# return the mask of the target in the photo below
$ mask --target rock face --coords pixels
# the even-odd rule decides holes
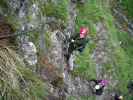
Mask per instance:
[[[59,31],[54,31],[51,36],[51,45],[52,43],[50,52],[51,62],[54,63],[52,64],[56,66],[57,69],[58,67],[59,71],[60,69],[62,73],[64,69],[64,66],[63,63],[64,65],[63,61],[64,63],[63,59],[64,60],[63,56],[62,47],[62,40],[58,40],[58,36],[57,38],[58,35],[56,34],[64,34]]]
[[[37,51],[35,45],[34,46],[33,42],[30,42],[28,41],[24,43],[23,42],[21,46],[23,54],[25,60],[29,65],[33,65],[37,64],[37,53],[36,55]]]
[[[63,77],[64,67],[65,65],[62,46],[62,40],[60,39],[59,38],[62,33],[63,32],[57,31],[53,31],[55,32],[52,32],[50,37],[51,39],[50,38],[51,42],[51,45],[49,50],[46,56],[46,58],[45,56],[42,60],[42,64],[44,67],[43,69],[42,67],[41,74],[43,78],[43,79],[48,80],[53,83],[53,81],[55,86],[56,82],[59,83],[56,81],[60,81],[58,80],[62,81]]]
[[[75,70],[74,69],[74,65],[75,67],[74,62],[76,57],[72,54],[71,55],[68,62],[69,62],[69,66],[71,71]]]
[[[16,20],[19,20],[19,22],[16,32],[17,35],[18,33],[21,35],[17,36],[18,45],[20,46],[20,52],[21,50],[23,54],[21,55],[25,58],[24,59],[28,65],[35,65],[37,62],[37,54],[36,54],[37,52],[35,44],[34,44],[32,40],[31,42],[30,36],[26,36],[30,33],[28,32],[32,32],[31,36],[35,30],[40,32],[41,34],[40,30],[44,30],[39,28],[43,26],[39,25],[44,22],[44,19],[38,18],[42,16],[39,15],[39,7],[38,9],[39,2],[35,3],[33,3],[29,0],[5,0],[6,4],[7,2],[8,8],[6,13],[9,15],[13,15],[14,16],[14,20],[17,22]],[[45,44],[44,42],[43,44]]]
[[[66,95],[67,93],[67,97],[72,96],[74,96],[78,98],[81,96],[92,96],[93,94],[92,95],[92,90],[90,86],[90,83],[86,80],[84,80],[79,77],[75,77],[74,79],[69,75],[66,81],[67,90]]]
[[[93,59],[94,59],[97,65],[96,70],[98,80],[99,79],[101,79],[105,76],[100,76],[103,75],[103,70],[102,72],[103,68],[103,64],[106,64],[108,62],[108,58],[107,54],[108,56],[107,52],[108,54],[107,48],[108,50],[107,46],[108,42],[107,44],[108,35],[107,31],[103,23],[101,22],[100,22],[96,24],[97,33],[96,48],[93,55]]]
[[[76,9],[76,4],[71,2],[70,0],[68,9],[69,13],[68,24],[66,30],[67,31],[66,36],[67,34],[69,38],[70,36],[71,35],[75,32],[75,22],[77,14],[75,13],[77,12]]]
[[[109,85],[106,87],[105,88],[104,93],[100,96],[96,96],[96,100],[108,100],[106,99],[111,100],[108,98],[112,98],[111,95],[108,90],[109,87],[112,86],[111,88],[115,88],[115,87],[117,84],[117,79],[116,81],[114,77],[112,80],[112,78],[115,74],[115,72],[113,71],[111,71],[111,75],[112,74],[110,77],[110,73],[104,71],[107,63],[108,64],[109,64],[111,59],[110,57],[111,53],[110,49],[109,48],[108,35],[109,37],[108,33],[108,29],[105,27],[104,22],[98,22],[96,25],[97,36],[95,37],[97,37],[95,43],[96,41],[96,47],[93,54],[92,58],[93,58],[96,64],[96,71],[97,79],[107,79],[109,81]]]
[[[105,65],[108,61],[108,55],[107,57],[108,53],[107,50],[107,46],[108,42],[107,44],[108,34],[107,29],[105,27],[103,22],[98,22],[96,25],[97,36],[96,43],[96,48],[93,55],[93,58],[96,63],[96,69],[97,79],[105,79],[104,67],[104,63]],[[104,95],[100,95],[102,96],[98,96],[97,95],[96,100],[105,100],[105,99]]]

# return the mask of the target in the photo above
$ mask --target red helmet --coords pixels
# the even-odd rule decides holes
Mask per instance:
[[[88,28],[82,27],[80,29],[80,38],[85,38],[87,34],[88,30]]]

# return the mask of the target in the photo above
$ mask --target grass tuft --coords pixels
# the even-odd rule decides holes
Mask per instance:
[[[45,84],[40,80],[38,76],[33,73],[32,72],[29,68],[25,67],[25,65],[18,55],[12,50],[6,47],[1,47],[0,50],[0,96],[1,94],[0,99],[5,100],[34,100],[41,100],[45,97],[47,93],[45,88],[46,88]]]

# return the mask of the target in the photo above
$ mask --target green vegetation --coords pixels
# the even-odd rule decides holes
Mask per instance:
[[[10,24],[11,23],[13,28],[16,29],[18,29],[20,26],[20,24],[15,14],[13,12],[12,14],[10,10],[9,12],[10,7],[9,9],[9,5],[8,5],[6,0],[1,0],[0,3],[0,17],[4,17],[4,20],[8,21],[6,22]],[[14,15],[13,16],[13,14],[14,14]],[[5,17],[5,15],[6,15],[6,16]]]
[[[44,36],[46,44],[46,48],[50,48],[51,44],[51,37],[50,37],[52,33],[48,32],[45,33],[45,38]]]
[[[97,6],[95,1],[94,3],[95,0],[92,1],[88,0],[87,0],[85,4],[84,5],[80,5],[80,4],[77,6],[78,12],[76,20],[76,31],[79,32],[79,28],[82,26],[88,26],[89,27],[91,32],[89,33],[94,34],[96,33],[92,30],[95,30],[93,25],[95,21],[96,22],[99,18],[100,12],[98,7]]]
[[[76,58],[76,62],[75,62],[77,66],[78,67],[74,70],[73,75],[76,76],[80,76],[80,77],[88,80],[94,78],[96,78],[95,65],[95,64],[90,57],[91,55],[89,54],[91,54],[90,50],[92,50],[89,48],[94,47],[92,45],[88,44],[85,49],[83,53],[78,55]]]
[[[3,9],[4,10],[5,10],[9,7],[8,6],[5,0],[1,0],[0,7],[0,14]],[[2,9],[2,10],[1,10],[1,9]]]
[[[29,37],[30,41],[32,41],[35,45],[38,50],[39,48],[39,44],[38,46],[39,42],[40,36],[39,38],[40,33],[36,31],[32,31],[28,33],[27,33]],[[26,33],[25,32],[25,34],[26,34]]]
[[[122,1],[122,5],[125,10],[131,19],[132,19],[133,15],[133,7],[132,3],[133,5],[133,0],[120,0]]]
[[[115,87],[116,90],[120,91],[124,94],[126,99],[129,100],[133,100],[127,95],[126,95],[128,91],[127,89],[127,85],[129,80],[132,80],[132,75],[133,69],[131,67],[133,63],[132,64],[133,55],[132,51],[133,53],[132,45],[133,41],[132,37],[130,37],[128,33],[119,31],[119,30],[115,27],[114,22],[113,16],[112,18],[110,11],[105,17],[106,20],[105,21],[107,27],[109,32],[109,48],[111,49],[112,53],[110,56],[111,60],[111,61],[108,65],[109,67],[110,65],[109,70],[111,69],[115,69],[116,76],[114,76],[114,79],[119,80],[119,82],[117,88]]]
[[[14,29],[15,30],[19,29],[21,26],[20,27],[20,22],[15,15],[13,16],[14,15],[9,15],[5,17],[5,21],[6,19],[7,23],[11,23],[11,24]]]
[[[96,6],[96,4],[92,1],[87,0],[87,2],[83,5],[78,4],[77,6],[78,12],[76,20],[76,31],[79,32],[80,27],[85,26],[85,27],[89,27],[89,32],[90,30],[89,36],[92,38],[95,38],[96,34],[95,23],[98,19],[100,17],[97,17],[98,11],[99,10]],[[73,75],[79,76],[88,80],[92,78],[96,78],[95,65],[95,64],[91,58],[91,55],[95,48],[95,43],[92,42],[92,39],[90,39],[90,40],[85,49],[83,53],[78,55],[76,58],[76,64],[78,67],[74,70]]]
[[[133,40],[128,34],[129,33],[123,32],[118,32],[118,40],[121,41],[120,47],[116,49],[118,50],[115,53],[114,61],[116,66],[117,77],[120,81],[120,85],[119,83],[118,88],[120,91],[124,91],[126,95],[127,91],[127,85],[129,80],[132,80],[133,76],[133,68],[130,67],[133,65],[133,50],[132,46]],[[133,100],[128,98],[131,98],[127,95],[128,100]]]
[[[51,17],[57,17],[55,18],[60,19],[65,22],[66,22],[68,18],[68,13],[67,8],[68,4],[68,0],[61,0],[57,1],[57,4],[56,4],[51,1],[48,2],[44,4],[41,10],[44,15]]]
[[[105,22],[109,32],[109,40],[108,42],[110,50],[111,48],[112,54],[111,53],[110,58],[112,58],[110,64],[109,62],[110,69],[115,69],[116,76],[112,76],[115,78],[113,79],[117,79],[119,80],[118,87],[117,89],[115,86],[115,90],[116,88],[117,90],[122,92],[123,94],[127,94],[127,85],[129,80],[133,77],[131,73],[133,72],[133,69],[131,68],[132,64],[132,59],[133,55],[132,51],[133,53],[132,44],[133,40],[132,39],[129,35],[128,33],[121,32],[117,29],[116,28],[114,24],[114,20],[113,16],[112,16],[110,11],[106,8],[106,9],[104,8],[102,9],[104,21]],[[127,95],[124,97],[129,99],[127,100],[131,100],[129,96]],[[120,42],[122,42],[121,46],[120,43]],[[106,11],[107,9],[109,11]],[[105,13],[106,12],[106,15]]]

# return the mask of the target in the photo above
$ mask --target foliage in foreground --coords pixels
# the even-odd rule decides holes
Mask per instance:
[[[0,99],[5,100],[40,100],[44,99],[44,98],[47,94],[46,89],[46,85],[40,80],[38,76],[36,76],[34,72],[33,74],[32,71],[28,68],[26,68],[25,64],[23,62],[17,54],[12,50],[6,47],[1,47],[0,50]]]

